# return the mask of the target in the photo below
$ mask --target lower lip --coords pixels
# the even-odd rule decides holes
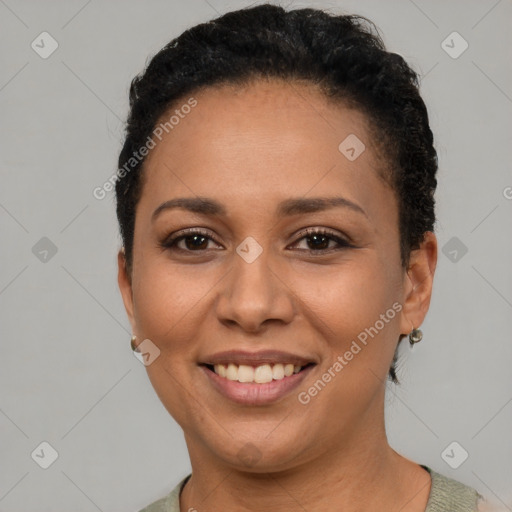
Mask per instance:
[[[244,405],[263,405],[275,402],[286,396],[299,386],[314,367],[314,364],[297,373],[279,380],[274,380],[270,382],[261,384],[255,383],[243,383],[236,381],[232,381],[217,374],[204,366],[200,366],[201,370],[205,373],[214,388],[224,396],[237,403]]]

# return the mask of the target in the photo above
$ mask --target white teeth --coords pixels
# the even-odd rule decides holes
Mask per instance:
[[[272,381],[273,379],[273,374],[270,365],[266,364],[266,365],[259,366],[255,369],[254,374],[254,382],[259,383],[267,383]]]
[[[222,377],[226,377],[227,371],[227,369],[225,365],[219,364],[220,365],[215,365],[214,368],[215,373],[216,373]]]
[[[253,366],[241,365],[238,368],[238,381],[241,382],[254,382],[254,374],[255,374]]]
[[[233,364],[229,364],[227,368],[226,374],[226,378],[233,381],[238,380],[238,368],[237,366]]]
[[[273,379],[278,380],[280,380],[284,378],[284,366],[281,364],[275,364],[272,369],[272,371]]]
[[[297,365],[289,364],[284,365],[279,363],[273,365],[269,364],[265,364],[255,367],[247,365],[238,365],[231,363],[227,365],[223,364],[214,365],[214,370],[216,374],[229,380],[245,383],[251,383],[253,382],[262,384],[271,382],[273,380],[280,380],[285,377],[289,377],[294,374],[299,372],[303,368]]]

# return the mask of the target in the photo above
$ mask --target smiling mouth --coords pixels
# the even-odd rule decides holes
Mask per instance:
[[[240,364],[230,363],[228,364],[203,364],[207,369],[221,377],[227,380],[243,383],[260,384],[264,384],[285,379],[304,370],[309,367],[314,365],[314,363],[309,363],[303,366],[295,365],[291,363],[285,364],[280,363],[272,364],[267,363],[255,366]]]

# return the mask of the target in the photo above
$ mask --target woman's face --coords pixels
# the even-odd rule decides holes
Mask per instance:
[[[275,81],[254,83],[243,90],[226,86],[208,89],[194,95],[197,105],[166,133],[146,158],[143,191],[136,214],[131,282],[120,257],[119,283],[137,342],[148,339],[161,351],[146,371],[163,404],[184,430],[191,454],[254,471],[290,468],[307,460],[343,449],[358,449],[354,441],[365,439],[366,443],[381,441],[385,382],[399,335],[421,324],[428,306],[436,249],[433,234],[429,251],[417,251],[418,285],[400,266],[398,208],[394,193],[376,174],[380,165],[362,114],[328,102],[312,87]]]

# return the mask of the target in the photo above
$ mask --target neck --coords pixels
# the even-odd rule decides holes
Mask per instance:
[[[422,468],[399,455],[389,445],[386,437],[382,413],[382,422],[363,422],[348,435],[340,435],[336,445],[331,444],[311,458],[304,460],[299,464],[281,471],[255,472],[244,471],[219,462],[218,457],[214,457],[187,438],[193,472],[181,495],[181,510],[196,510],[202,512],[232,511],[251,512],[272,509],[284,512],[304,510],[338,511],[342,503],[344,512],[369,512],[395,509],[404,512],[421,512],[425,510],[430,488],[430,476]]]

